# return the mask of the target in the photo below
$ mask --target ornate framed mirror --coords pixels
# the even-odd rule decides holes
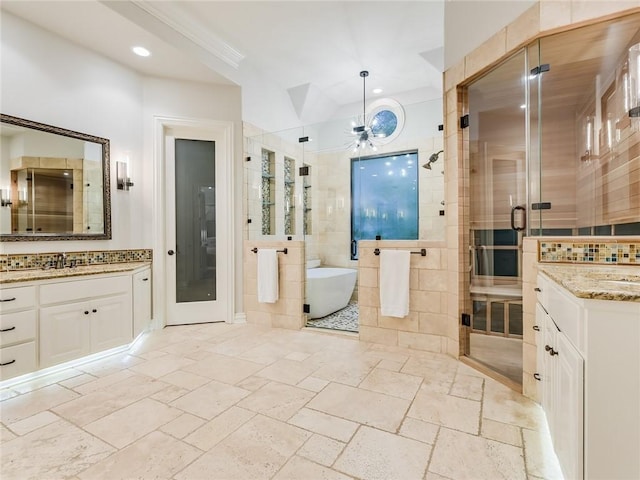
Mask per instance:
[[[111,239],[110,168],[109,163],[110,144],[108,139],[7,115],[0,114],[0,234],[0,241],[95,240]]]

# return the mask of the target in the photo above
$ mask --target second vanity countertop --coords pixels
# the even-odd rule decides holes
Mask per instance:
[[[607,266],[595,265],[539,264],[537,269],[568,290],[577,298],[591,299],[622,301],[640,302],[640,266]]]
[[[43,269],[17,270],[5,272],[0,272],[0,285],[7,287],[14,283],[41,280],[48,280],[52,279],[113,273],[122,272],[130,272],[142,267],[151,265],[151,262],[130,262],[126,263],[103,264],[89,265],[84,265],[72,268],[50,269]]]

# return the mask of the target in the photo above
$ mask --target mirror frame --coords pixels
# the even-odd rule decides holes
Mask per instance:
[[[102,144],[103,195],[103,209],[104,229],[102,233],[93,234],[81,233],[57,234],[39,233],[35,232],[28,234],[17,233],[13,234],[0,234],[0,242],[27,241],[47,241],[70,240],[108,240],[112,239],[111,220],[110,172],[110,143],[108,139],[66,129],[0,113],[0,122],[32,129],[54,134],[61,135],[85,141]]]

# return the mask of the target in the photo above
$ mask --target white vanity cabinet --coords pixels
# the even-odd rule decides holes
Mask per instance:
[[[40,326],[39,330],[40,346],[40,368],[47,367],[128,343],[132,340],[132,308],[131,275],[117,275],[99,278],[68,279],[40,285]]]
[[[34,286],[23,286],[25,287],[2,288],[0,292],[0,381],[9,378],[35,370],[37,361],[36,352],[36,325],[37,321],[36,298],[36,291]]]
[[[538,378],[540,382],[540,399],[545,412],[555,451],[566,479],[640,479],[640,353],[640,303],[576,298],[567,290],[543,275],[539,275],[536,313]]]
[[[144,331],[149,328],[152,317],[152,285],[151,268],[147,267],[133,274],[133,336],[134,338]]]

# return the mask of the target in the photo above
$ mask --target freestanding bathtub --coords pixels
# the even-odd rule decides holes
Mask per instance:
[[[347,306],[352,295],[355,286],[357,275],[357,269],[341,268],[319,267],[321,268],[307,268],[306,273],[306,303],[310,305],[309,319],[324,317]]]

